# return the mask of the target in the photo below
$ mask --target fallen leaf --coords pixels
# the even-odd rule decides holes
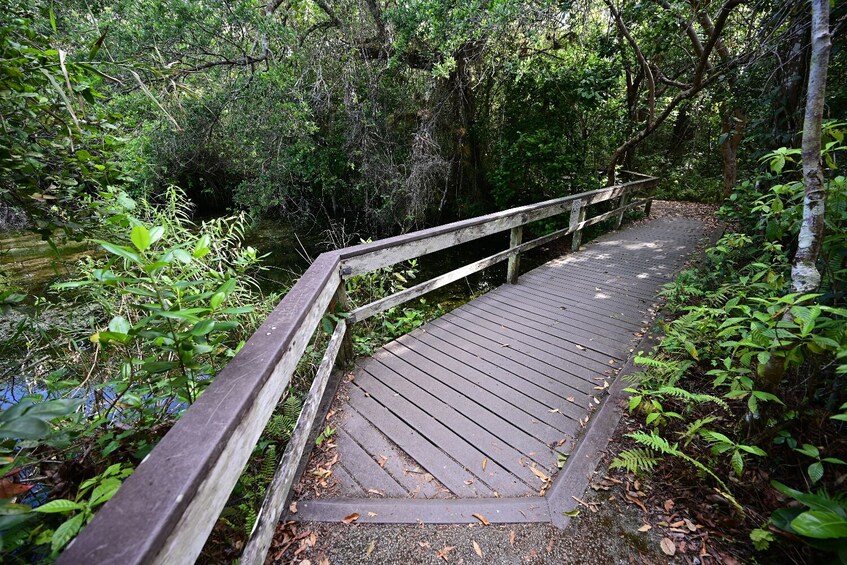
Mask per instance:
[[[372,541],[368,544],[366,551],[366,555],[369,557],[373,552],[375,548],[375,543],[376,542]]]
[[[687,527],[690,532],[694,532],[696,531],[696,527],[691,520],[686,518],[684,521],[685,523],[686,529]]]
[[[612,365],[616,364],[616,360],[612,359],[611,358],[608,362],[608,364]]]
[[[587,348],[581,345],[576,345],[577,348],[581,350],[585,351]]]
[[[473,547],[476,554],[481,558],[483,557],[483,553],[480,546],[479,545],[476,541],[472,541]]]
[[[343,523],[349,524],[359,519],[360,515],[358,513],[354,512],[342,520]]]
[[[676,552],[676,547],[673,541],[666,537],[661,540],[660,545],[662,550],[666,555],[673,556]]]
[[[384,496],[384,492],[374,489],[368,489],[368,491],[366,491],[370,494],[373,494],[381,496]]]
[[[575,398],[573,396],[569,396],[565,398],[567,399],[566,400],[570,402],[575,402]]]
[[[378,514],[374,512],[369,511],[368,513],[367,511],[367,516],[370,517],[376,517]]]
[[[534,465],[529,468],[531,472],[537,476],[540,479],[545,482],[550,480],[550,477],[541,471],[539,470],[538,470]]]
[[[559,409],[558,408],[554,408],[549,410],[550,413],[561,413]]]
[[[478,513],[473,513],[473,517],[477,518],[483,525],[488,526],[490,525],[490,521],[487,519],[482,515]]]
[[[642,527],[638,528],[638,531],[641,532],[646,532],[648,531],[653,527],[649,524],[644,524]]]
[[[388,457],[384,455],[380,454],[379,457],[380,457],[380,461],[378,463],[381,468],[385,468],[384,467],[388,460]]]
[[[293,514],[295,514],[298,512],[297,501],[293,501],[290,505],[289,507],[289,511]]]
[[[671,499],[667,499],[664,503],[664,508],[666,512],[670,512],[673,508],[675,505],[674,501]]]
[[[511,546],[513,546],[515,542],[516,534],[514,530],[512,530],[510,531],[509,542]]]
[[[425,549],[430,547],[430,546],[429,542],[418,542],[420,547]]]
[[[475,480],[471,479],[470,480],[466,480],[465,479],[464,484],[469,485],[473,484]]]
[[[445,547],[438,551],[437,554],[437,558],[441,558],[442,559],[446,562],[447,560],[447,556],[449,552],[455,549],[455,546],[445,546]]]
[[[571,511],[563,511],[562,514],[569,517],[575,517],[579,515],[580,511],[579,509],[575,509]]]
[[[483,471],[487,470],[486,469],[487,463],[487,457],[483,459],[482,464],[481,466]]]

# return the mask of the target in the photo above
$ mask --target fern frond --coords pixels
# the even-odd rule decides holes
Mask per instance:
[[[653,471],[655,467],[661,460],[648,450],[641,448],[633,448],[635,449],[626,450],[618,454],[609,465],[610,468],[623,468],[632,473],[639,474],[646,472]]]
[[[729,410],[728,404],[722,399],[712,395],[700,393],[693,393],[681,388],[672,386],[663,386],[656,390],[655,394],[666,396],[670,396],[697,404],[701,404],[709,402],[716,404],[725,410]]]
[[[720,419],[714,416],[708,416],[696,420],[688,425],[688,427],[682,432],[680,432],[680,438],[684,440],[686,446],[691,442],[702,429],[705,426]]]

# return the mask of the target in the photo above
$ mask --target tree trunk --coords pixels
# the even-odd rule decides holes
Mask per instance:
[[[825,225],[824,220],[826,196],[821,155],[822,122],[829,55],[831,47],[829,20],[830,7],[829,0],[812,0],[812,18],[811,55],[802,141],[802,157],[804,188],[803,218],[798,239],[798,245],[793,261],[791,275],[791,289],[793,293],[812,293],[819,288],[821,277],[816,265],[824,234]],[[785,370],[785,359],[779,350],[771,351],[771,356],[763,371],[762,378],[764,389],[772,391],[779,385]],[[794,317],[787,310],[782,320],[791,323]]]
[[[724,112],[722,116],[722,134],[726,136],[720,146],[723,162],[723,193],[724,197],[729,197],[736,183],[737,177],[737,155],[738,149],[743,138],[743,133],[745,124],[743,111],[739,108],[735,108],[732,113]]]

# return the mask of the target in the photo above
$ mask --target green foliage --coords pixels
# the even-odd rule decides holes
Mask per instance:
[[[798,491],[776,481],[771,482],[776,490],[800,503],[803,507],[782,508],[774,512],[770,519],[770,523],[777,528],[800,537],[806,543],[820,550],[836,553],[842,561],[847,555],[847,502],[843,495],[832,497],[822,490],[816,493]]]
[[[123,143],[119,127],[121,117],[108,113],[99,102],[106,96],[99,90],[104,74],[89,62],[75,62],[68,52],[52,46],[58,43],[48,24],[53,17],[52,6],[49,10],[41,4],[9,0],[0,14],[0,65],[4,70],[0,79],[0,168],[5,180],[0,190],[0,200],[25,210],[34,226],[47,238],[58,227],[73,235],[81,228],[92,229],[96,221],[85,204],[88,197],[128,180],[121,166],[119,152]]]
[[[649,449],[641,448],[634,448],[620,452],[612,461],[609,466],[611,468],[623,468],[632,473],[641,474],[653,471],[662,459]]]
[[[104,472],[81,483],[74,500],[64,499],[55,499],[34,508],[24,504],[18,504],[7,501],[0,501],[0,531],[2,531],[2,544],[0,548],[6,552],[13,552],[26,544],[28,550],[37,552],[42,546],[49,546],[49,560],[55,559],[60,551],[70,542],[93,517],[95,509],[110,500],[120,487],[122,480],[132,473],[132,468],[117,463],[108,467]],[[41,522],[33,527],[31,523],[35,515],[41,516]]]

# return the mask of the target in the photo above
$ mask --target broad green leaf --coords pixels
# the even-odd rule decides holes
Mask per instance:
[[[193,260],[191,255],[186,251],[182,249],[174,249],[173,254],[174,258],[184,264],[190,264]]]
[[[94,241],[103,247],[108,252],[139,264],[142,263],[140,256],[132,250],[130,248],[113,244],[105,241],[95,240]]]
[[[110,477],[102,481],[93,491],[91,495],[89,504],[92,508],[108,501],[117,492],[121,485],[121,481],[115,478]]]
[[[192,335],[199,336],[207,335],[209,333],[213,330],[215,326],[215,320],[204,319],[196,323],[190,332]]]
[[[818,539],[847,538],[847,519],[833,512],[813,510],[809,510],[801,514],[791,521],[791,526],[795,532],[805,536]]]
[[[44,513],[66,513],[81,509],[83,508],[83,504],[64,499],[58,499],[49,502],[32,510],[35,512]]]
[[[212,309],[217,309],[223,302],[226,297],[224,293],[220,292],[216,292],[211,298],[210,303]]]
[[[162,238],[165,232],[164,227],[160,226],[154,226],[149,230],[150,240],[151,245],[155,243]]]
[[[53,552],[59,551],[61,549],[77,535],[83,525],[84,515],[80,513],[65,522],[57,528],[52,537],[52,543],[51,547]]]
[[[145,226],[137,225],[133,227],[131,234],[131,241],[139,251],[143,252],[151,245],[151,237],[149,232]]]
[[[109,323],[109,331],[118,334],[128,334],[131,329],[131,325],[124,317],[120,316],[115,316]]]
[[[44,438],[50,433],[51,429],[50,425],[43,419],[31,416],[26,415],[15,418],[11,421],[0,423],[0,438],[28,440],[38,440]]]
[[[736,474],[739,478],[743,473],[743,469],[744,465],[743,458],[738,450],[733,452],[731,459],[731,463],[732,467]]]
[[[807,470],[809,477],[813,484],[818,482],[822,477],[824,473],[823,465],[820,461],[810,464]]]

